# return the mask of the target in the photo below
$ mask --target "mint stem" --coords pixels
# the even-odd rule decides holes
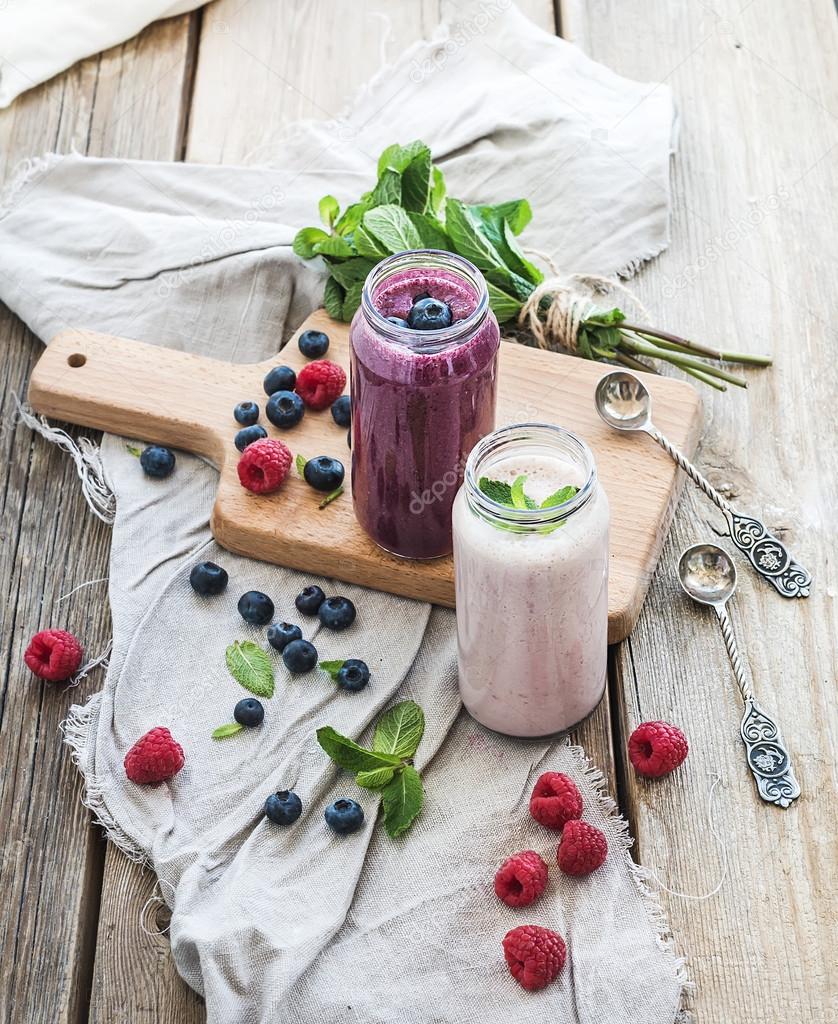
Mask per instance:
[[[318,508],[323,509],[338,497],[344,493],[344,486],[342,485],[326,496],[319,504]]]
[[[697,370],[704,374],[721,379],[740,387],[747,388],[747,383],[743,378],[735,376],[720,368],[674,351],[661,349],[639,338],[621,330],[622,337],[621,345],[627,347],[631,352],[651,358],[656,358],[670,363],[683,369],[690,368]]]
[[[645,339],[651,340],[663,347],[674,347],[721,361],[741,363],[740,364],[765,367],[772,364],[772,358],[757,354],[738,353],[715,349],[656,328],[636,325],[623,321],[620,325],[621,330],[631,331]]]

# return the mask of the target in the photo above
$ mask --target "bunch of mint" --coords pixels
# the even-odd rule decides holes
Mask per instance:
[[[419,140],[406,145],[392,144],[379,156],[377,185],[341,213],[337,200],[331,194],[320,199],[319,210],[323,227],[309,227],[299,230],[292,245],[295,253],[303,259],[321,256],[331,272],[325,287],[324,306],[331,317],[348,322],[358,308],[365,279],[372,268],[385,257],[407,250],[429,248],[454,252],[473,262],[484,274],[488,285],[490,304],[500,323],[516,317],[524,300],[543,279],[543,273],[526,258],[516,239],[532,218],[529,202],[521,198],[496,205],[470,205],[447,195],[443,173],[432,162],[429,147]]]
[[[390,708],[377,722],[371,749],[363,747],[328,726],[317,729],[317,738],[320,745],[333,761],[342,768],[355,774],[357,785],[381,793],[384,812],[384,826],[389,836],[394,838],[407,831],[421,810],[423,801],[423,787],[419,774],[411,762],[424,732],[424,715],[420,707],[412,701],[404,701]]]
[[[524,486],[527,479],[526,475],[519,475],[511,484],[485,477],[480,478],[478,484],[480,491],[497,503],[514,509],[525,510],[547,509],[566,503],[578,493],[579,488],[573,485],[566,485],[551,494],[540,503],[537,502],[525,493]],[[562,526],[561,522],[545,525],[538,528],[538,533],[550,533]],[[511,524],[495,524],[502,528],[517,532],[521,529]]]

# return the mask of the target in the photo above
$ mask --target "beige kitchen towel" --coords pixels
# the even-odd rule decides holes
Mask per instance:
[[[179,451],[173,476],[150,481],[120,438],[107,437],[102,448],[103,466],[81,459],[94,499],[110,484],[117,499],[109,583],[115,648],[103,692],[73,712],[66,731],[86,781],[86,799],[114,842],[155,869],[172,915],[172,952],[182,977],[205,997],[210,1024],[347,1023],[518,1024],[550,1019],[587,1024],[672,1024],[678,1011],[685,973],[653,901],[645,895],[627,852],[626,831],[581,753],[560,742],[524,743],[490,734],[463,715],[457,695],[454,618],[448,611],[323,579],[324,589],[353,597],[358,621],[346,633],[323,633],[301,621],[323,658],[362,657],[372,667],[372,683],[357,696],[338,691],[322,674],[291,678],[276,658],[277,693],[267,704],[265,726],[219,742],[209,737],[244,693],[224,667],[225,645],[246,637],[266,646],[264,631],[244,625],[235,608],[239,594],[255,587],[273,597],[277,618],[296,618],[292,599],[310,577],[230,555],[214,545],[207,525],[218,477],[212,467]],[[455,196],[484,203],[525,196],[535,212],[523,242],[555,254],[567,270],[609,273],[633,269],[666,246],[673,103],[668,88],[626,81],[528,22],[513,6],[501,1],[477,5],[464,21],[418,43],[373,79],[342,120],[295,125],[277,146],[269,167],[233,168],[53,156],[33,166],[6,197],[0,216],[0,297],[46,341],[64,326],[83,326],[242,362],[270,357],[322,297],[323,269],[295,258],[290,245],[297,228],[315,222],[317,199],[332,191],[344,205],[372,185],[378,153],[393,141],[427,140]],[[417,756],[428,800],[412,830],[394,842],[376,822],[376,798],[335,769],[313,739],[320,724],[362,739],[383,707],[407,697],[424,707],[428,726]],[[586,818],[606,831],[611,851],[604,867],[585,880],[562,877],[555,865],[556,838],[529,818],[526,799],[536,776],[547,768],[568,772],[583,791]],[[539,994],[526,994],[505,970],[500,943],[506,930],[522,922],[552,926],[568,939],[569,961],[559,981]],[[143,788],[126,781],[121,760],[137,736],[156,725],[168,726],[187,751],[185,769],[167,785]],[[501,859],[529,846],[551,863],[550,888],[536,905],[520,912],[506,908],[493,896],[492,877]],[[323,823],[325,804],[346,794],[367,810],[363,832],[339,839]],[[267,794],[292,785],[304,801],[303,817],[289,830],[273,827],[260,813]],[[208,557],[228,568],[228,591],[211,601],[198,598],[187,583],[191,566]]]

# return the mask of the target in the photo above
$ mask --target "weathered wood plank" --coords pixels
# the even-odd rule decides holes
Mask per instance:
[[[80,801],[81,784],[63,746],[58,728],[69,707],[102,686],[101,672],[95,672],[75,691],[36,683],[21,659],[31,633],[52,625],[67,627],[83,638],[90,653],[99,654],[111,632],[105,585],[99,583],[62,600],[80,582],[106,577],[111,532],[86,509],[72,464],[63,454],[16,424],[12,394],[20,394],[42,345],[6,309],[0,311],[2,466],[0,470],[0,632],[10,642],[3,656],[0,707],[0,755],[4,768],[0,786],[0,815],[4,823],[3,857],[0,861],[0,1020],[76,1022],[86,1020],[104,847]],[[161,61],[179,59],[186,68],[188,20],[182,19],[149,29],[139,40],[106,55],[90,59],[26,95],[0,114],[0,180],[8,181],[18,161],[51,150],[99,151],[95,137],[98,124],[99,144],[111,154],[159,156],[161,151],[150,144],[155,133],[138,134],[130,147],[131,125],[154,118],[154,130],[162,139],[168,122],[175,140],[180,122],[180,91],[156,73]],[[118,88],[110,86],[118,65],[123,75]]]
[[[698,985],[694,1001],[698,1019],[732,1024],[782,1020],[833,1021],[836,867],[834,755],[836,650],[834,536],[836,493],[835,419],[830,413],[836,392],[835,348],[838,299],[826,269],[838,254],[832,223],[838,95],[835,12],[828,0],[811,0],[793,14],[783,4],[720,2],[659,7],[631,0],[563,5],[563,26],[591,55],[633,78],[672,84],[682,113],[679,153],[674,164],[673,246],[636,280],[637,291],[662,324],[702,339],[773,352],[775,368],[749,374],[749,392],[707,396],[707,431],[700,461],[712,482],[742,508],[758,511],[816,577],[812,594],[806,601],[786,601],[750,573],[738,556],[740,588],[730,614],[762,700],[780,719],[804,795],[786,812],[759,802],[737,737],[741,711],[719,630],[711,614],[690,607],[674,576],[678,553],[696,539],[716,540],[723,523],[708,502],[690,487],[684,499],[639,624],[617,653],[617,715],[627,732],[642,720],[660,717],[682,725],[693,750],[684,768],[668,781],[640,782],[630,769],[620,777],[643,863],[657,871],[670,887],[695,896],[712,892],[722,874],[723,860],[708,830],[707,803],[712,771],[722,776],[712,819],[724,837],[730,867],[719,893],[702,902],[663,895],[678,944]]]

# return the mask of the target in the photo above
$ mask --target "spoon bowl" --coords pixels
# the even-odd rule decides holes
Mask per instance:
[[[598,383],[595,394],[596,409],[602,419],[610,426],[619,430],[629,431],[644,430],[651,424],[651,400],[648,390],[638,377],[626,371],[616,370],[605,374]]]
[[[681,554],[678,566],[679,580],[684,590],[693,600],[705,605],[717,605],[726,603],[733,594],[736,587],[737,577],[735,566],[726,552],[714,544],[704,543],[691,546]]]

